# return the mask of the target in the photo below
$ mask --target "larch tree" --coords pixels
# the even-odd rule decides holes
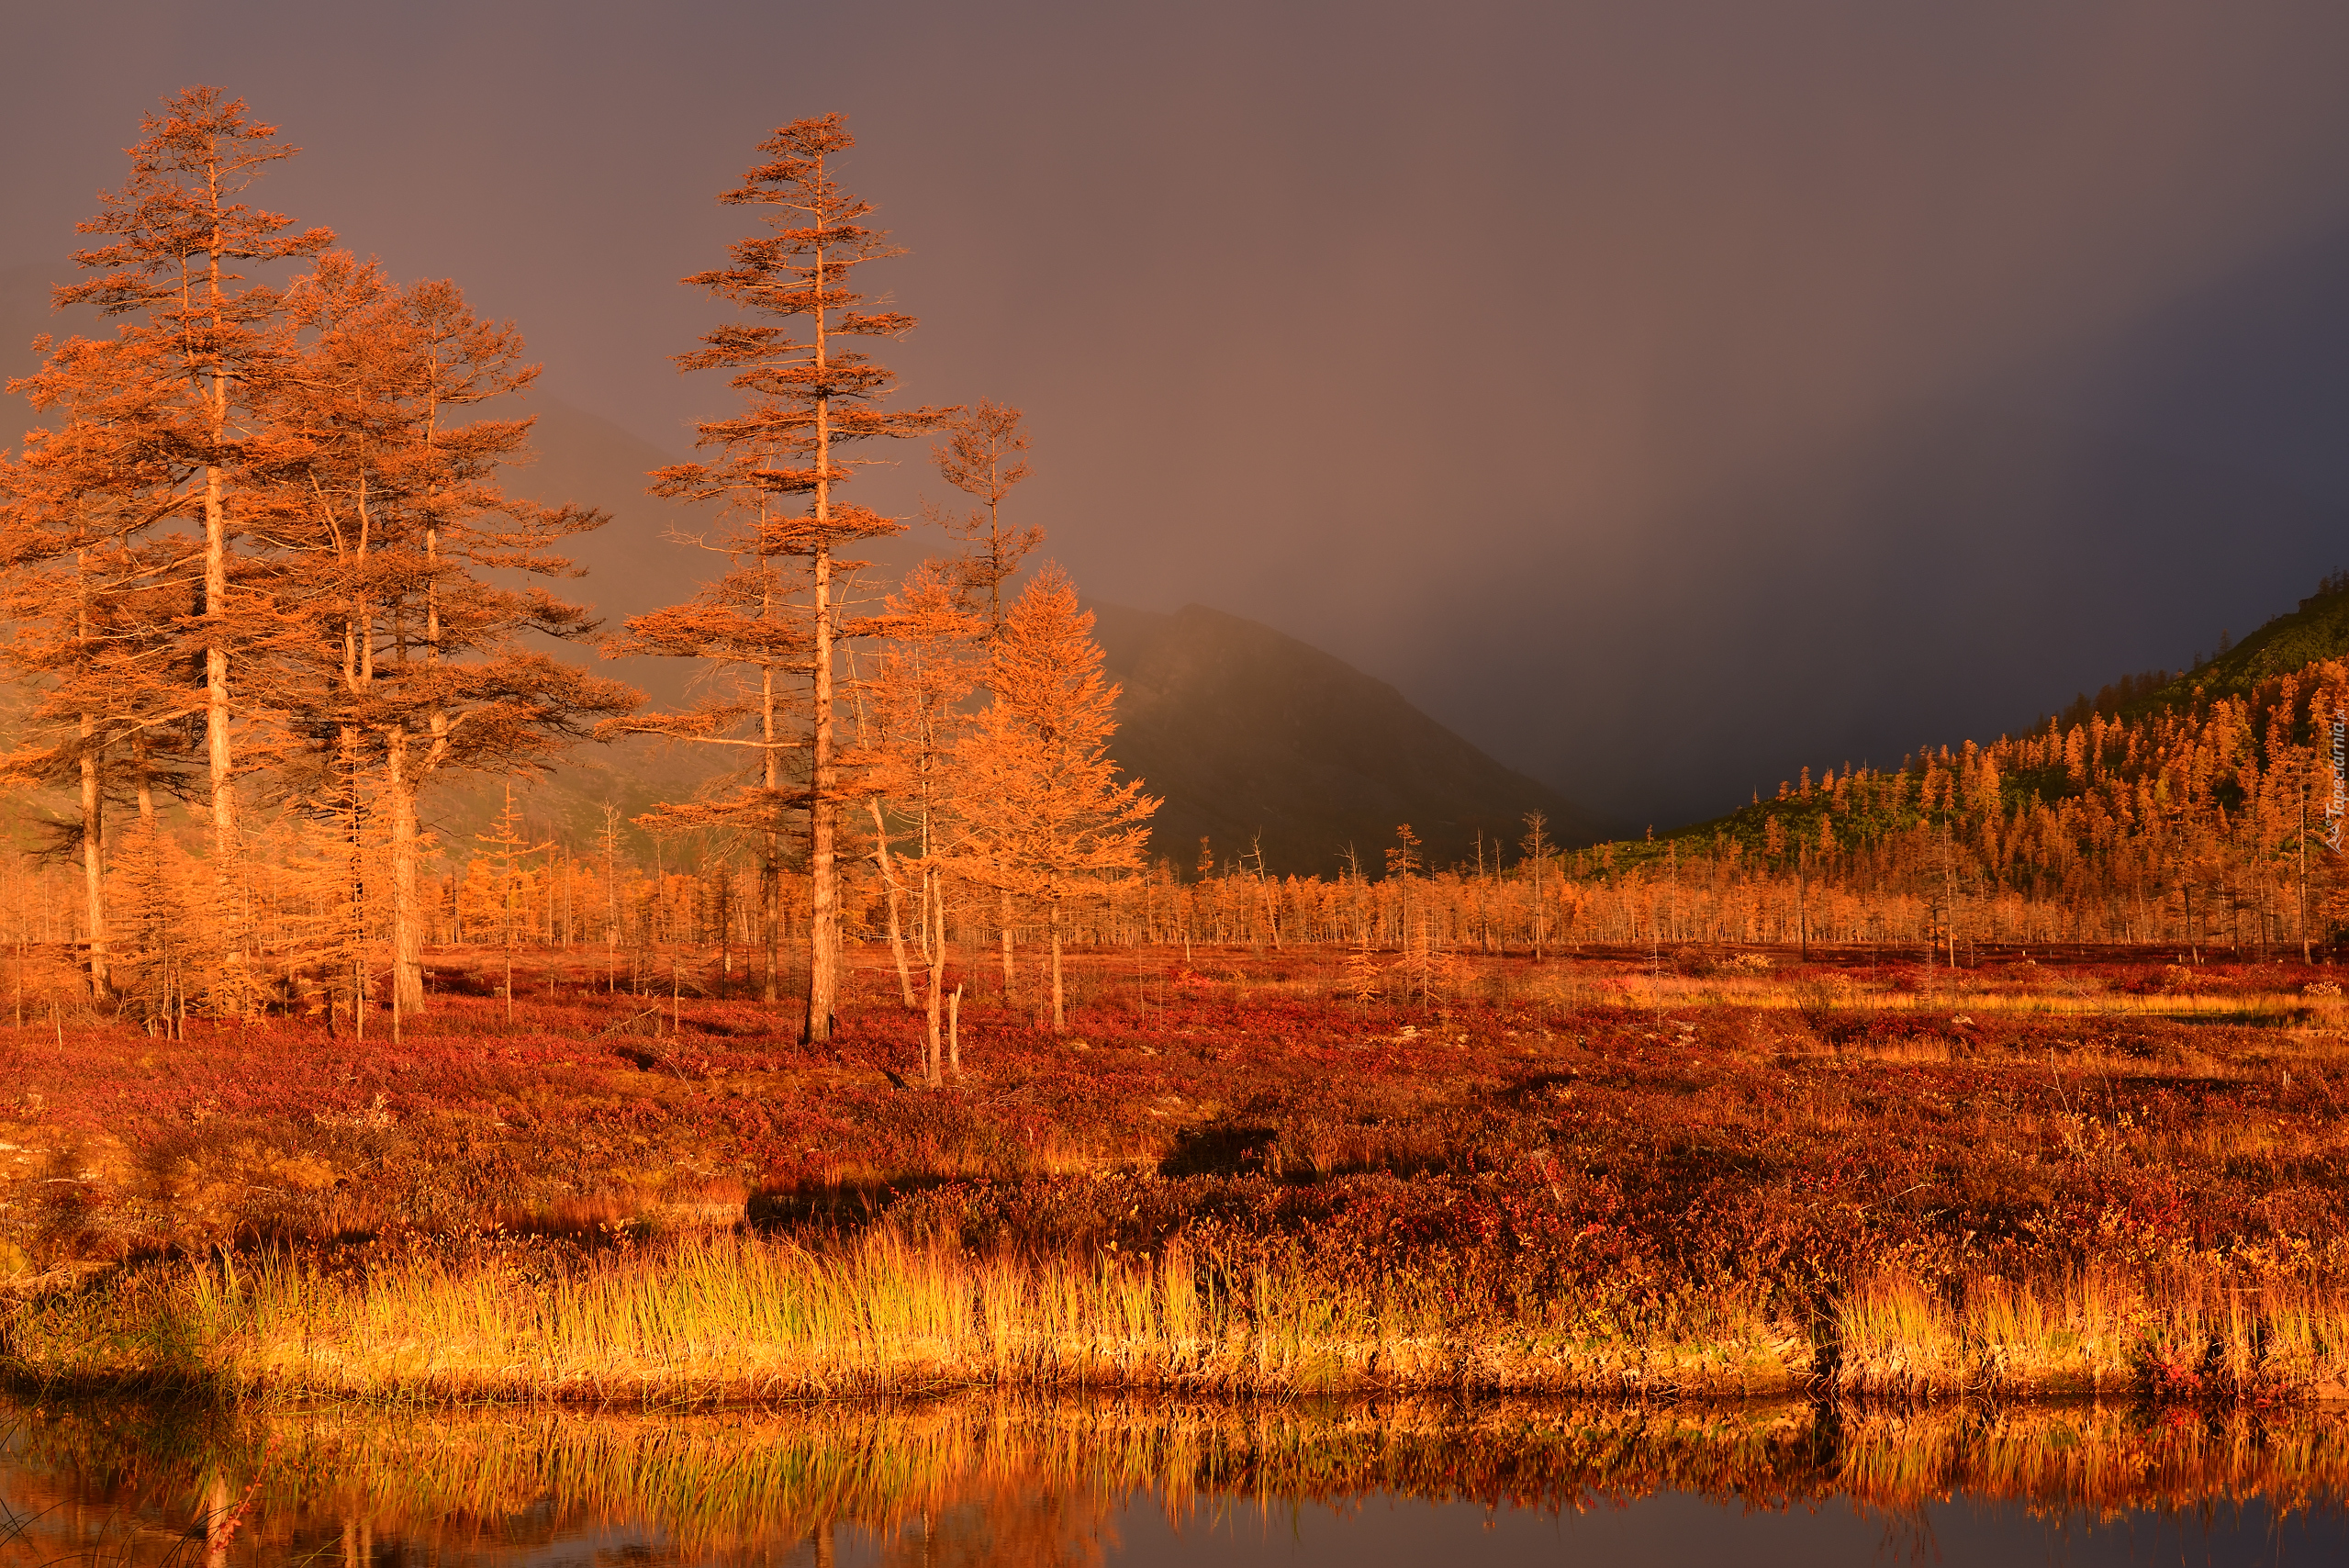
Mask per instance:
[[[99,215],[78,227],[101,241],[73,255],[90,279],[54,290],[57,307],[91,306],[118,324],[112,340],[75,340],[52,352],[40,371],[17,386],[40,409],[71,402],[111,404],[115,417],[91,432],[85,464],[115,471],[107,487],[146,532],[181,521],[200,527],[201,586],[182,635],[201,655],[207,790],[213,865],[232,970],[242,963],[239,907],[238,732],[232,666],[254,641],[278,630],[264,597],[237,569],[253,467],[273,456],[278,433],[261,409],[283,368],[279,331],[285,292],[246,271],[318,255],[332,242],[325,229],[294,232],[290,219],[240,199],[270,165],[296,152],[216,87],[193,87],[165,100],[163,114],[145,116],[125,185],[102,196]]]
[[[984,633],[990,644],[1001,637],[1004,625],[1003,588],[1046,535],[1040,527],[1013,528],[1003,516],[1003,505],[1012,489],[1033,475],[1026,454],[1033,445],[1018,409],[983,398],[974,407],[957,411],[943,424],[946,438],[933,449],[933,461],[943,479],[980,504],[956,516],[934,504],[925,506],[925,516],[964,546],[948,563],[963,603],[984,617]],[[1008,1002],[1013,981],[1014,908],[1008,883],[998,890],[997,922],[1003,997]]]
[[[893,946],[903,982],[901,869],[912,868],[918,944],[926,971],[927,1036],[925,1079],[933,1088],[940,1082],[943,985],[946,958],[946,896],[951,863],[949,834],[955,747],[968,721],[965,710],[979,673],[973,650],[982,629],[977,618],[957,604],[957,579],[937,563],[925,563],[908,577],[888,604],[892,635],[880,646],[864,685],[864,745],[857,756],[873,824],[876,860],[884,879]]]
[[[523,818],[509,778],[505,785],[502,810],[488,832],[475,834],[482,848],[479,854],[490,868],[497,899],[497,911],[504,966],[503,995],[507,1023],[510,1025],[514,1017],[513,958],[525,884],[531,874],[524,863],[555,846],[551,840],[531,845],[523,830]]]
[[[421,1006],[415,790],[440,767],[523,767],[639,701],[634,693],[521,644],[526,633],[578,638],[596,629],[587,610],[513,579],[569,572],[553,546],[604,515],[516,500],[498,488],[498,469],[526,455],[528,420],[463,420],[467,405],[525,390],[533,375],[509,326],[477,321],[448,283],[399,287],[241,196],[269,165],[293,152],[216,89],[196,87],[169,99],[130,151],[131,177],[81,230],[104,240],[74,257],[92,276],[54,295],[115,319],[111,337],[39,342],[39,372],[10,385],[53,420],[0,469],[0,552],[12,630],[6,667],[39,691],[34,730],[2,765],[19,781],[83,786],[78,836],[89,890],[92,983],[103,991],[107,947],[102,876],[108,805],[130,800],[151,825],[160,791],[209,812],[208,924],[220,952],[185,969],[222,1011],[250,1007],[258,991],[240,788],[256,772],[303,814],[339,813],[354,868],[362,801],[388,801],[397,868],[395,996],[411,1012]],[[307,260],[315,272],[274,283],[253,274]]]
[[[1119,688],[1104,680],[1102,652],[1091,637],[1094,616],[1079,609],[1072,583],[1057,566],[1048,565],[1031,580],[1005,618],[1002,633],[991,645],[984,680],[991,697],[955,751],[959,850],[974,877],[1039,902],[1046,913],[1050,944],[1053,1027],[1066,1028],[1061,934],[1064,906],[1109,874],[1141,868],[1147,843],[1146,823],[1160,801],[1142,794],[1139,780],[1119,781],[1108,751]]]
[[[395,1017],[423,1011],[418,797],[442,772],[526,770],[638,706],[638,693],[527,644],[528,636],[580,641],[598,630],[587,609],[513,579],[568,576],[571,563],[555,550],[565,539],[610,521],[597,509],[544,505],[506,494],[499,468],[528,459],[529,419],[467,418],[480,403],[525,392],[537,375],[512,325],[477,319],[453,284],[439,280],[396,287],[375,266],[330,253],[292,295],[294,338],[273,409],[285,436],[271,470],[274,528],[285,558],[300,563],[308,583],[297,620],[307,655],[285,697],[310,745],[307,773],[316,800],[357,801],[361,774],[374,778],[389,826]]]
[[[114,495],[80,488],[68,465],[0,462],[0,611],[12,632],[0,649],[0,669],[31,695],[16,748],[0,758],[0,780],[26,786],[71,788],[78,794],[79,817],[62,827],[56,852],[75,851],[83,866],[90,987],[102,996],[110,987],[106,868],[113,808],[135,801],[141,821],[153,822],[157,783],[176,794],[182,778],[172,760],[193,737],[186,722],[198,708],[184,683],[173,632],[189,610],[187,554],[171,539],[135,540],[142,513]],[[34,458],[55,457],[35,437]]]
[[[1519,845],[1532,881],[1533,900],[1532,943],[1534,959],[1538,964],[1544,959],[1547,933],[1546,911],[1544,902],[1544,879],[1549,862],[1555,847],[1549,836],[1547,815],[1536,810],[1523,818],[1527,832]]]
[[[736,417],[700,423],[696,445],[714,458],[655,470],[654,494],[721,505],[734,523],[740,556],[758,563],[752,582],[630,623],[628,650],[703,657],[756,668],[764,689],[757,706],[729,691],[702,708],[643,722],[642,729],[755,748],[763,757],[757,780],[740,790],[730,807],[764,836],[776,834],[784,750],[805,748],[798,803],[805,813],[811,898],[806,1040],[830,1039],[839,985],[838,759],[836,666],[842,642],[878,628],[844,613],[845,547],[902,532],[901,522],[838,498],[855,466],[843,451],[853,442],[916,435],[936,426],[945,410],[886,409],[896,375],[851,345],[863,339],[900,337],[915,324],[910,315],[862,308],[866,297],[852,286],[858,268],[900,252],[865,221],[872,208],[840,186],[831,162],[855,142],[837,114],[790,122],[760,145],[763,159],[721,202],[764,209],[767,230],[732,245],[729,263],[683,280],[733,304],[747,317],[704,333],[701,348],[677,357],[681,370],[724,369],[743,400]],[[805,648],[795,659],[787,635],[746,623],[789,616]],[[777,674],[799,677],[790,692],[769,698]],[[790,725],[777,722],[773,701],[793,698]],[[770,581],[789,588],[786,603],[767,593]],[[760,592],[755,618],[746,599],[751,587]]]
[[[926,515],[965,545],[952,565],[968,604],[984,613],[986,633],[990,641],[1001,635],[1004,623],[1003,588],[1046,535],[1040,527],[1013,528],[1003,517],[1003,504],[1012,489],[1033,475],[1026,455],[1032,441],[1023,429],[1021,409],[982,398],[976,406],[957,412],[942,426],[946,438],[933,450],[933,460],[942,478],[980,504],[958,516],[932,506]]]

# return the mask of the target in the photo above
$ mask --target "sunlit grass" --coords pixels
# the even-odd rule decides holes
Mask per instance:
[[[1682,976],[1666,968],[1649,974],[1631,969],[1602,977],[1579,975],[1569,967],[1543,981],[1539,994],[1551,1006],[1656,1011],[1692,1007],[1887,1014],[1954,1013],[2057,1017],[2165,1017],[2220,1023],[2283,1025],[2334,1030],[2349,1029],[2349,998],[2287,991],[2138,993],[2113,991],[2094,980],[2075,980],[2058,973],[2024,982],[1953,971],[1952,978],[1906,986],[1874,982],[1859,974],[1838,971],[1827,980]]]
[[[1870,1394],[2074,1394],[2134,1391],[2184,1396],[2349,1398],[2349,1297],[2285,1282],[2240,1286],[2182,1271],[2149,1282],[2111,1271],[2086,1271],[2051,1280],[2019,1282],[1985,1274],[1938,1293],[1899,1275],[1882,1274],[1860,1282],[1840,1303],[1836,1316],[1838,1355],[1831,1382],[1847,1392]]]
[[[696,1238],[531,1278],[492,1262],[394,1261],[341,1277],[283,1255],[150,1269],[103,1292],[17,1306],[8,1326],[18,1374],[45,1382],[151,1380],[283,1394],[395,1398],[539,1397],[606,1403],[900,1394],[959,1387],[1149,1388],[1284,1394],[1374,1389],[1785,1392],[1810,1376],[1808,1339],[1732,1297],[1705,1312],[1602,1327],[1589,1314],[1467,1310],[1434,1287],[1359,1292],[1337,1278],[1194,1256],[1177,1244],[1154,1259],[972,1257],[908,1245],[886,1233],[833,1250],[734,1237]]]
[[[740,1237],[703,1238],[533,1276],[496,1261],[400,1260],[339,1276],[285,1255],[149,1269],[102,1292],[21,1304],[6,1318],[10,1365],[25,1380],[210,1385],[265,1395],[439,1400],[491,1397],[627,1404],[914,1394],[957,1388],[1142,1389],[1288,1395],[1384,1390],[1760,1394],[1821,1386],[1863,1395],[2031,1394],[2136,1391],[2186,1396],[2349,1398],[2349,1298],[2285,1282],[2239,1289],[2189,1272],[2151,1282],[2104,1270],[2027,1282],[1980,1274],[1942,1289],[1892,1272],[1865,1277],[1835,1301],[1825,1341],[1739,1289],[1639,1310],[1586,1310],[1569,1301],[1464,1305],[1437,1286],[1393,1283],[1367,1292],[1310,1271],[1197,1258],[1178,1243],[1157,1258],[972,1256],[909,1245],[886,1231],[833,1250]]]

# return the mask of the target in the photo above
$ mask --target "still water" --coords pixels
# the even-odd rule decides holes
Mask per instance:
[[[2349,1412],[2173,1412],[2115,1405],[1870,1411],[1804,1405],[1637,1406],[1533,1401],[1241,1405],[964,1398],[919,1404],[665,1415],[371,1410],[252,1415],[126,1403],[0,1407],[0,1564],[372,1565],[904,1564],[1513,1564],[2349,1563]]]

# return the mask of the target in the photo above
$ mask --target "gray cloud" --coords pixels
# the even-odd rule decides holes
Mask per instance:
[[[887,282],[923,327],[893,356],[922,401],[999,397],[1030,410],[1040,473],[1023,498],[1089,592],[1150,608],[1201,601],[1274,624],[1381,675],[1500,756],[1634,822],[1707,814],[1795,767],[2014,723],[2126,667],[2170,662],[2292,599],[2338,550],[2325,521],[2349,496],[2338,440],[2306,410],[2341,406],[2343,375],[2303,349],[2338,329],[2349,102],[2338,89],[2349,11],[2310,5],[1645,6],[1145,7],[416,6],[363,15],[296,6],[23,14],[10,20],[0,119],[19,156],[0,176],[6,263],[58,258],[156,95],[199,79],[231,86],[308,149],[269,194],[404,273],[455,275],[485,308],[519,317],[557,393],[673,450],[722,395],[666,364],[711,317],[674,278],[714,257],[739,220],[712,204],[766,129],[799,114],[843,108],[862,139],[850,175],[912,251]],[[911,510],[922,467],[912,451],[867,498]]]

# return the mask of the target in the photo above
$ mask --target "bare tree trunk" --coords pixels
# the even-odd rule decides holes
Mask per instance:
[[[82,745],[79,765],[81,779],[82,842],[89,935],[89,974],[94,996],[107,994],[110,983],[104,880],[104,810],[103,783],[93,715],[84,712],[81,721]]]
[[[941,1014],[945,956],[943,889],[935,871],[925,866],[921,891],[923,938],[927,953],[927,1065],[931,1087],[937,1087],[941,1044]]]
[[[387,730],[387,790],[392,853],[393,943],[392,1003],[395,1020],[423,1015],[426,1006],[420,959],[423,933],[419,916],[417,882],[419,849],[415,786],[408,772],[409,757],[408,736],[403,729]]]
[[[831,1039],[837,988],[837,902],[833,748],[833,638],[830,601],[830,560],[828,551],[819,549],[815,555],[814,681],[811,782],[809,794],[811,902],[809,994],[803,1040],[820,1044]]]
[[[347,725],[341,729],[337,762],[342,767],[347,793],[347,836],[350,934],[352,937],[351,973],[355,1035],[363,1042],[369,1001],[368,969],[365,936],[365,892],[358,734],[355,727]]]
[[[768,833],[763,835],[761,902],[764,925],[765,972],[762,984],[762,1000],[772,1004],[779,1000],[782,937],[782,872],[777,834]]]
[[[763,783],[766,791],[769,826],[761,834],[761,913],[765,958],[762,1000],[770,1005],[779,1001],[782,938],[782,842],[780,831],[772,825],[782,785],[780,755],[776,745],[776,705],[773,666],[762,668]]]
[[[828,397],[815,398],[815,486],[813,518],[820,534],[811,560],[813,607],[813,681],[811,744],[810,822],[811,922],[808,1013],[802,1038],[811,1045],[831,1040],[836,988],[837,905],[833,802],[833,631],[830,600],[832,560],[823,530],[829,525],[830,437]],[[820,372],[826,365],[828,314],[821,308],[814,313],[813,362]],[[818,247],[812,282],[819,292],[826,286],[826,256]]]
[[[1056,1035],[1065,1031],[1060,911],[1058,903],[1056,900],[1051,906],[1050,931],[1052,1026]]]
[[[1007,886],[1000,890],[999,916],[1002,995],[1005,1003],[1010,1002],[1013,980],[1012,897]]]
[[[231,971],[240,974],[243,964],[243,925],[237,868],[239,843],[229,708],[227,595],[227,540],[221,469],[207,465],[204,498],[205,532],[206,716],[213,853],[218,913],[223,917],[229,950],[226,956]],[[215,425],[224,424],[224,414],[216,410]],[[216,401],[225,399],[225,389],[215,393]]]
[[[143,732],[135,732],[132,740],[137,809],[142,823],[152,826],[155,817],[151,775],[149,764],[147,744]]]
[[[910,974],[910,965],[900,921],[901,890],[889,849],[884,812],[878,797],[867,800],[876,830],[875,857],[881,872],[887,895],[889,937],[900,985],[903,1003],[909,1013],[917,1005]]]
[[[941,1018],[942,1002],[939,974],[934,966],[929,976],[926,1014],[925,1081],[930,1088],[938,1088],[941,1082],[942,1036]]]

